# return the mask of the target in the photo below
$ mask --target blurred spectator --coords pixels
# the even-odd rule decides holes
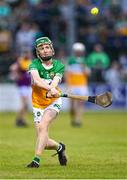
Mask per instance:
[[[85,29],[87,30],[83,29],[85,30],[83,34],[80,38],[82,39],[82,41],[87,43],[89,45],[87,45],[90,51],[94,44],[96,44],[99,40],[99,38],[97,33],[97,29],[95,28],[92,27],[94,26],[90,26]]]
[[[35,36],[49,36],[53,40],[55,44],[55,48],[64,48],[66,52],[71,53],[68,49],[68,43],[71,42],[67,39],[68,33],[70,28],[73,28],[69,22],[71,18],[70,17],[71,9],[70,1],[66,0],[21,0],[0,0],[0,28],[2,31],[0,37],[2,46],[3,37],[7,40],[5,42],[9,41],[9,46],[4,49],[9,49],[14,54],[11,54],[11,58],[14,62],[15,51],[18,50],[19,52],[26,47],[33,49],[33,47]],[[74,9],[74,13],[71,13],[74,15],[75,33],[74,31],[75,37],[68,37],[71,39],[75,39],[85,44],[87,48],[87,52],[91,53],[93,45],[99,42],[104,46],[105,52],[109,55],[110,59],[117,59],[122,51],[127,49],[127,25],[126,20],[127,14],[126,12],[127,4],[126,0],[105,0],[101,1],[93,0],[76,0],[73,4]],[[98,15],[96,16],[91,15],[90,10],[95,5],[101,7]],[[8,62],[6,65],[8,70]],[[6,50],[4,51],[6,54]],[[3,59],[7,62],[7,60]],[[5,77],[2,78],[5,79]]]
[[[121,64],[122,68],[127,70],[127,53],[126,52],[122,52],[119,57],[119,63]]]
[[[61,60],[61,61],[63,64],[67,64],[66,57],[67,56],[65,51],[64,48],[61,48],[57,50],[57,52],[56,57]]]
[[[0,53],[5,53],[6,51],[6,53],[10,51],[12,46],[12,35],[11,31],[6,29],[7,28],[0,28]]]
[[[9,25],[8,26],[10,17],[12,15],[12,11],[10,5],[4,1],[2,0],[0,2],[0,27],[2,28],[6,28],[6,31],[8,29]]]
[[[125,52],[124,52],[120,54],[119,58],[119,62],[121,66],[122,69],[123,79],[126,83],[127,81],[127,53]]]
[[[109,83],[111,86],[116,87],[116,86],[121,84],[123,81],[122,73],[123,75],[122,70],[120,65],[117,61],[113,61],[110,68],[106,71],[105,76],[104,76],[107,83]]]
[[[27,22],[23,22],[21,25],[20,29],[17,31],[16,38],[16,49],[20,52],[22,52],[25,48],[29,48],[32,52],[33,49],[33,45],[34,46],[33,42],[35,39],[38,33],[39,33],[37,28],[34,25]]]
[[[67,82],[67,87],[70,93],[80,95],[88,95],[88,77],[89,77],[91,72],[89,68],[88,68],[86,64],[86,60],[85,56],[86,50],[84,44],[80,43],[76,42],[78,43],[74,43],[72,47],[73,55],[67,59],[67,65],[68,63],[67,69],[65,74],[66,84]],[[70,109],[71,121],[71,125],[74,126],[78,127],[81,126],[82,122],[82,115],[84,108],[84,102],[71,99],[70,101],[71,105]]]
[[[70,15],[70,10],[69,1],[67,0],[61,0],[61,1],[58,6],[58,12],[59,18],[58,18],[55,20],[57,25],[58,31],[57,38],[58,42],[57,40],[58,48],[59,46],[63,46],[67,43],[66,42],[67,37],[66,39],[67,33],[68,23]]]
[[[31,63],[32,55],[30,50],[29,49],[25,49],[21,55],[15,63],[10,66],[10,70],[11,72],[10,77],[11,79],[16,81],[17,86],[19,90],[19,94],[21,99],[21,107],[17,115],[16,120],[16,126],[22,127],[26,127],[27,125],[25,118],[26,113],[28,109],[28,101],[31,94],[31,81],[30,76],[27,71],[28,69],[29,64]]]
[[[123,36],[127,36],[127,25],[126,16],[125,15],[121,15],[119,19],[117,19],[117,22],[115,24],[116,31],[118,35]]]
[[[105,51],[104,53],[103,46],[100,44],[95,44],[93,50],[93,52],[92,52],[88,55],[87,60],[88,65],[92,70],[91,82],[92,81],[96,81],[100,82],[104,81],[103,74],[104,70],[105,70],[109,67],[110,63],[110,60],[107,53]]]
[[[3,0],[1,0],[0,3],[0,17],[9,17],[11,13],[11,9],[8,3],[7,3]]]
[[[127,1],[125,0],[120,1],[122,2],[118,2],[120,3],[124,14],[127,14]]]
[[[30,4],[34,6],[40,3],[42,1],[40,0],[28,0]]]
[[[68,18],[70,14],[69,8],[69,4],[68,0],[61,0],[61,3],[59,5],[59,10],[63,19],[66,21],[68,21]]]
[[[33,6],[32,6],[31,10],[32,12],[31,19],[38,24],[40,29],[42,30],[40,31],[43,31],[46,36],[49,36],[50,32],[50,28],[52,27],[50,27],[52,19],[51,15],[51,11],[53,2],[52,0],[45,0],[38,2],[38,3]]]
[[[15,6],[14,5],[13,12],[13,16],[12,14],[13,20],[13,22],[17,24],[18,25],[25,21],[30,21],[31,22],[32,21],[31,16],[32,14],[31,7],[28,2],[29,1],[23,0],[22,1],[18,1],[20,2]]]

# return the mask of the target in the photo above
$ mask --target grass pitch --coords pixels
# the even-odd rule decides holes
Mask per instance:
[[[36,169],[29,169],[25,167],[32,159],[34,155],[35,135],[34,126],[33,121],[32,114],[28,114],[28,121],[30,125],[29,128],[18,128],[14,126],[15,113],[1,113],[0,116],[0,179],[19,179],[23,178],[28,179],[74,179],[72,178],[79,179],[98,179],[118,179],[127,178],[127,112],[87,112],[84,116],[84,125],[80,128],[73,128],[70,126],[69,115],[68,113],[61,113],[51,126],[50,131],[50,136],[56,140],[60,141],[65,143],[67,148],[68,161],[68,165],[66,167],[62,167],[59,165],[57,157],[50,157],[55,151],[45,151],[42,156],[41,160],[41,164],[40,168]]]

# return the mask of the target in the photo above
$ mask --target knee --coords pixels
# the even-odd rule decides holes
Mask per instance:
[[[46,131],[46,127],[45,126],[41,126],[39,129],[39,131],[40,133]]]
[[[47,123],[51,121],[54,117],[54,114],[53,113],[49,111],[47,115],[46,116],[45,122],[46,120],[47,122]]]
[[[48,130],[48,124],[46,123],[45,123],[41,124],[41,126],[39,128],[39,133],[42,133]]]

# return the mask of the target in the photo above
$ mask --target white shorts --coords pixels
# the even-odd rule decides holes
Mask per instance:
[[[50,105],[44,109],[37,108],[33,107],[34,120],[35,124],[36,122],[40,122],[43,118],[42,117],[45,111],[49,109],[51,109],[55,110],[58,114],[62,107],[62,100],[63,99],[59,98]]]
[[[32,91],[30,86],[20,86],[19,88],[19,92],[20,96],[28,97],[32,95],[31,94]]]
[[[89,91],[87,86],[82,86],[80,87],[71,87],[69,90],[70,93],[83,96],[88,96],[89,95]]]

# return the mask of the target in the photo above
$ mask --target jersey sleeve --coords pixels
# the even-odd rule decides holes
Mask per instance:
[[[29,72],[32,70],[38,70],[38,67],[36,62],[34,60],[29,66]]]
[[[57,76],[59,78],[60,82],[62,78],[65,70],[65,65],[63,64],[61,64],[58,69],[55,76]]]

